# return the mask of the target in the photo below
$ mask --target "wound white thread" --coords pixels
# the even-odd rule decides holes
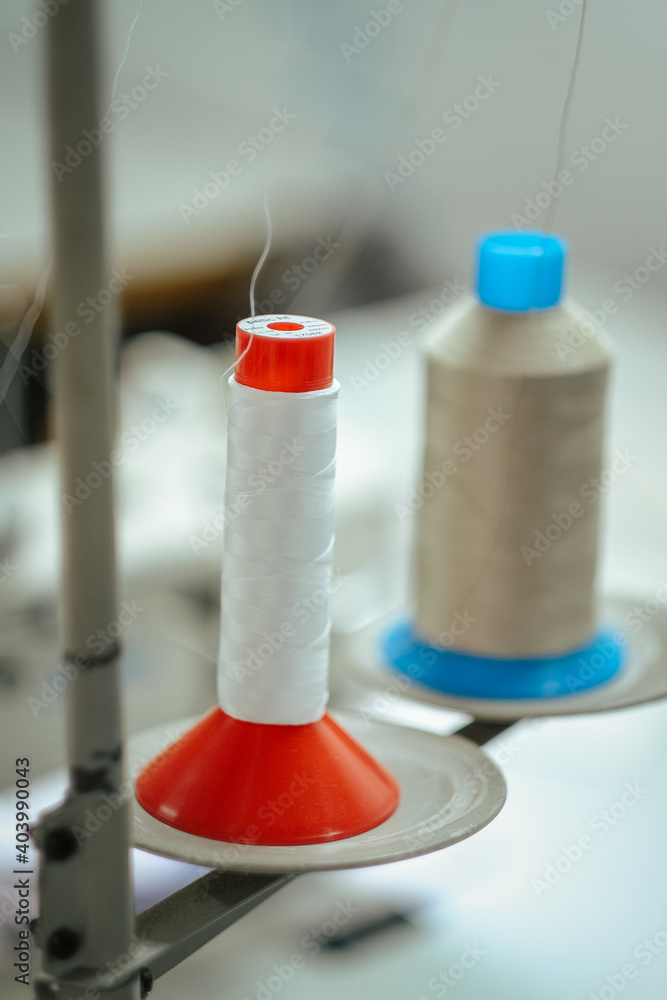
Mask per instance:
[[[451,311],[446,321],[431,334],[425,347],[428,359],[427,437],[421,493],[427,494],[418,517],[418,594],[415,630],[428,643],[482,655],[514,657],[543,656],[570,650],[591,640],[596,624],[595,578],[597,565],[599,505],[581,490],[600,476],[602,469],[605,394],[611,358],[608,338],[572,303],[548,310],[518,314],[486,309],[470,298]]]
[[[238,719],[262,724],[299,725],[320,720],[327,704],[330,621],[330,589],[333,541],[333,509],[338,383],[326,389],[304,393],[271,392],[240,384],[232,376],[229,381],[227,469],[225,500],[227,519],[223,548],[221,636],[218,679],[220,705],[226,713]]]

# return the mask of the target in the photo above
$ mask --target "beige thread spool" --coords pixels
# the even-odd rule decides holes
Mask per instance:
[[[597,569],[599,505],[580,491],[602,471],[605,398],[612,353],[607,338],[572,302],[527,312],[501,311],[470,298],[454,307],[424,345],[428,367],[427,427],[423,483],[438,481],[419,512],[417,554],[418,592],[415,631],[423,642],[470,653],[500,657],[548,656],[577,648],[592,639],[596,624],[595,578]]]

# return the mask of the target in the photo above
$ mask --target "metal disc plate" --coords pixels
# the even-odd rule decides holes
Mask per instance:
[[[506,785],[498,768],[474,743],[459,737],[446,737],[341,713],[331,714],[396,776],[401,788],[401,801],[395,813],[376,828],[354,837],[327,843],[294,847],[249,845],[220,842],[181,832],[152,817],[133,799],[133,842],[136,847],[153,853],[212,868],[253,872],[292,872],[372,866],[418,856],[456,844],[482,829],[498,814],[506,798]],[[129,740],[130,773],[135,775],[149,760],[197,720],[190,719],[157,727]]]
[[[642,604],[641,599],[613,595],[605,600],[603,606],[603,619],[610,627],[624,632],[628,640],[625,650],[625,662],[618,674],[606,683],[581,693],[574,693],[566,697],[518,700],[465,698],[437,692],[414,681],[382,662],[379,655],[377,626],[365,630],[348,646],[349,654],[344,669],[350,678],[367,689],[382,691],[389,686],[398,686],[404,696],[429,704],[463,712],[480,720],[499,721],[513,721],[518,719],[585,714],[618,710],[667,698],[667,607],[662,606],[644,622],[634,613],[634,609]]]

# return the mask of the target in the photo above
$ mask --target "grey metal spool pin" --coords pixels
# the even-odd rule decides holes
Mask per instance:
[[[123,727],[121,718],[120,649],[115,642],[98,655],[92,655],[88,640],[118,618],[112,479],[104,477],[88,498],[63,515],[63,594],[62,623],[66,663],[75,664],[78,672],[67,690],[69,786],[66,802],[41,820],[34,837],[41,850],[39,938],[46,978],[64,983],[69,969],[83,966],[99,970],[128,953],[133,937],[133,903],[129,859],[128,808],[120,790],[124,781]],[[104,114],[99,90],[100,6],[97,0],[74,0],[49,21],[47,78],[53,227],[52,325],[59,330],[77,317],[77,306],[108,284],[104,225],[103,144],[82,146],[80,161],[66,171],[53,170],[85,137],[83,130],[96,128]],[[55,369],[61,493],[74,494],[77,479],[85,480],[97,462],[108,460],[112,447],[113,381],[117,336],[113,309],[100,311],[58,356]],[[138,973],[114,993],[116,1000],[139,1000]],[[88,813],[106,817],[92,835],[76,837],[76,829],[85,830]],[[63,999],[81,994],[65,985],[57,995]],[[52,986],[35,983],[40,996]]]

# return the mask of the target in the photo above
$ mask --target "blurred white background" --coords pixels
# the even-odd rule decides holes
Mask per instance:
[[[333,5],[302,0],[245,0],[227,3],[144,0],[116,90],[120,97],[140,85],[148,67],[158,67],[167,76],[124,117],[113,112],[114,131],[104,139],[110,158],[110,197],[118,261],[153,270],[170,263],[184,269],[199,265],[205,254],[225,258],[263,243],[260,183],[266,176],[276,242],[285,241],[294,229],[311,238],[348,227],[356,237],[378,232],[391,242],[416,288],[467,273],[474,239],[480,231],[505,226],[554,179],[558,130],[574,54],[581,8],[574,0],[560,2],[569,15],[559,15],[556,1],[406,0],[373,39],[364,29],[384,7],[343,0]],[[590,0],[564,159],[574,178],[559,200],[556,229],[571,241],[574,269],[586,262],[614,280],[643,263],[651,245],[665,238],[661,199],[667,139],[661,126],[665,83],[664,52],[667,10],[655,1],[606,3]],[[26,25],[40,6],[7,0],[0,15],[3,144],[4,150],[0,266],[4,275],[35,276],[46,257],[46,165],[41,93],[45,29]],[[138,0],[116,0],[108,5],[106,92],[109,98]],[[243,169],[199,214],[184,221],[178,207],[235,158]],[[384,175],[440,126],[448,136],[412,175],[392,191]],[[247,137],[268,126],[275,106],[296,117],[253,158],[237,151]],[[465,119],[448,110],[474,94],[480,78],[493,81],[493,90]],[[607,117],[623,126],[603,151],[595,143],[589,156],[576,152],[601,136]],[[664,273],[651,280],[664,289]]]

